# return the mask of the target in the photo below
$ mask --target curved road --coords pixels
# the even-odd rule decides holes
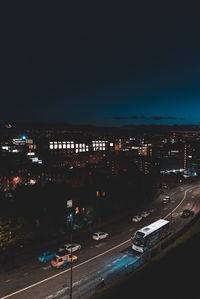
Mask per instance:
[[[158,196],[152,205],[146,208],[156,207],[158,209],[145,219],[138,223],[132,223],[129,218],[123,223],[114,224],[109,232],[110,236],[107,240],[103,240],[99,243],[89,239],[86,246],[81,249],[76,255],[78,256],[78,263],[73,266],[73,298],[85,298],[94,292],[94,287],[98,284],[101,277],[104,277],[106,281],[110,279],[115,279],[120,272],[124,271],[127,265],[138,259],[139,255],[131,250],[131,238],[136,230],[161,218],[169,220],[171,223],[172,233],[180,230],[191,218],[184,219],[180,217],[180,213],[186,208],[192,208],[196,214],[200,209],[200,183],[193,183],[195,184],[180,186],[173,189],[169,192],[171,202],[165,205],[160,202],[163,195]],[[69,298],[70,267],[67,267],[62,270],[56,270],[51,268],[50,263],[42,264],[36,262],[14,270],[12,272],[0,275],[0,298],[11,298],[15,299],[40,298],[50,299],[57,298],[61,299]]]

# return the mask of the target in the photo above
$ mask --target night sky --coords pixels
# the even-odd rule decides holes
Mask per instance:
[[[191,2],[187,2],[165,1],[128,1],[121,1],[121,5],[107,1],[37,1],[12,2],[4,1],[8,4],[0,5],[0,28],[1,33],[0,62],[1,83],[0,94],[1,101],[0,122],[21,122],[25,121],[44,122],[63,122],[75,124],[112,125],[118,126],[128,124],[200,124],[200,23],[199,10]],[[74,2],[68,6],[68,2]]]

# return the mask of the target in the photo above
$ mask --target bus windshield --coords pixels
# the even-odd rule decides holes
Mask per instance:
[[[144,234],[140,232],[137,232],[134,238],[133,239],[133,243],[136,245],[140,246],[144,246],[145,244],[145,240],[143,236],[144,236]]]

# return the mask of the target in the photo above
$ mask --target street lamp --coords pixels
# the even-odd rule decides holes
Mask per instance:
[[[70,229],[70,245],[71,243],[70,250],[70,299],[72,299],[72,236],[73,220],[73,216],[71,212],[67,217],[67,222]],[[71,208],[72,206],[72,200],[68,200],[67,203],[67,208]]]

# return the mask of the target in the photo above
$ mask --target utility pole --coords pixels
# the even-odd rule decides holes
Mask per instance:
[[[70,241],[71,245],[70,252],[70,299],[72,299],[72,225],[71,223],[70,232]]]
[[[73,264],[72,257],[72,236],[73,220],[73,216],[71,212],[67,217],[67,221],[70,231],[70,245],[71,243],[70,252],[70,299],[72,299],[72,262]],[[68,200],[67,203],[67,208],[72,208],[72,200]]]

